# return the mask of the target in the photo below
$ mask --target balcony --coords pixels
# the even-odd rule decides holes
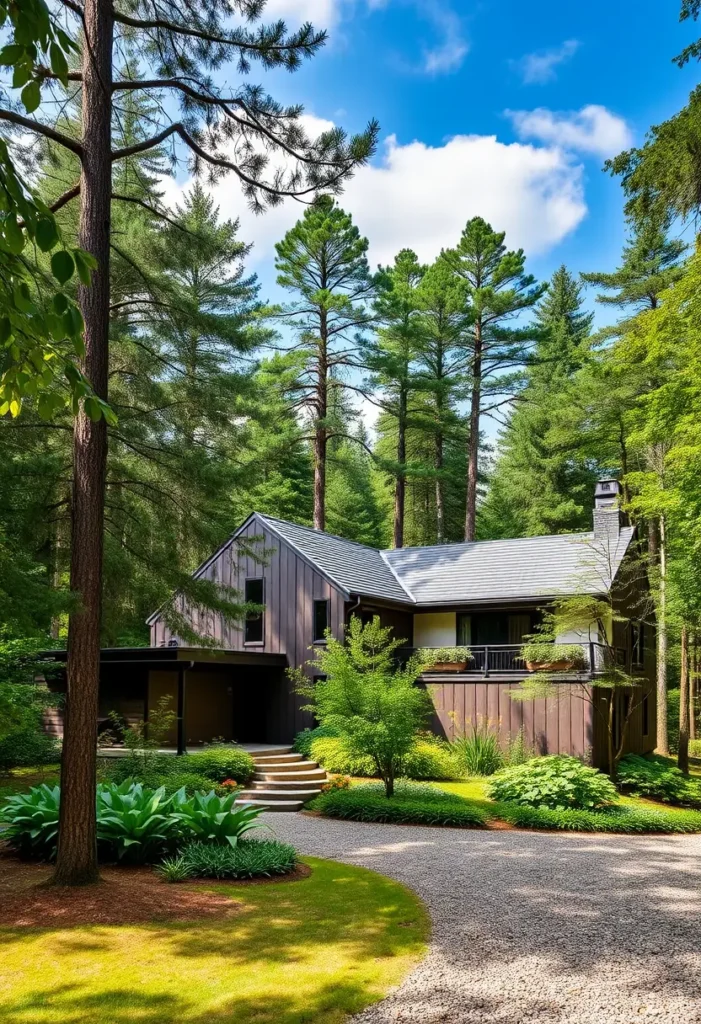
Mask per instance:
[[[484,678],[505,676],[516,679],[527,676],[529,671],[521,654],[521,644],[491,644],[487,645],[464,645],[472,656],[465,669],[459,670],[437,666],[423,673],[423,678]],[[586,642],[582,644],[586,663],[583,668],[567,670],[559,674],[578,679],[586,679],[604,672],[614,658],[617,665],[624,669],[629,668],[629,653],[626,648],[611,648],[596,642]],[[410,656],[416,653],[417,649],[405,647],[399,653],[402,664],[406,662]]]

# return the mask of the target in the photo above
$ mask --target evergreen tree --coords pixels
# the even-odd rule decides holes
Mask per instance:
[[[379,549],[384,545],[382,513],[373,484],[372,473],[373,461],[367,450],[368,440],[366,432],[361,424],[355,432],[356,441],[343,440],[332,445],[329,466],[329,476],[327,486],[327,529],[332,533]]]
[[[362,346],[362,361],[369,373],[367,387],[380,390],[379,406],[396,422],[396,447],[393,458],[385,463],[384,469],[394,478],[393,546],[400,549],[404,543],[404,525],[406,481],[409,470],[406,449],[406,434],[411,421],[411,400],[420,389],[420,377],[416,362],[420,349],[423,329],[418,289],[426,268],[420,265],[414,252],[404,248],[396,257],[393,266],[381,270],[378,295],[375,305],[375,316],[382,326]]]
[[[492,473],[487,497],[480,510],[479,536],[491,538],[536,535],[589,529],[596,472],[559,440],[553,438],[553,426],[560,422],[569,404],[569,383],[588,357],[590,332],[593,316],[582,310],[581,288],[563,265],[554,274],[548,290],[537,308],[535,321],[541,332],[537,340],[532,361],[527,370],[527,381],[500,440],[500,453]]]
[[[354,365],[355,336],[369,323],[370,315],[365,304],[372,296],[373,284],[367,261],[368,240],[361,237],[350,216],[337,206],[331,196],[324,196],[306,210],[303,217],[276,246],[278,284],[299,296],[284,312],[300,340],[289,350],[297,357],[298,373],[296,385],[298,408],[306,414],[312,433],[314,465],[314,528],[320,530],[325,529],[325,499],[327,446],[330,435],[339,433],[338,426],[333,430],[329,421],[330,393],[335,387],[344,387],[341,369]]]
[[[502,405],[522,384],[522,367],[528,360],[530,349],[537,333],[532,327],[509,327],[510,322],[537,303],[547,285],[537,285],[534,277],[525,273],[525,257],[523,251],[507,251],[504,241],[505,233],[496,232],[479,216],[468,221],[456,249],[445,251],[443,255],[451,268],[465,283],[472,324],[463,339],[468,363],[470,416],[465,529],[465,540],[475,540],[481,417]]]

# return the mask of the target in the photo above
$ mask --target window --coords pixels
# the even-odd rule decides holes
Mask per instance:
[[[329,604],[328,600],[315,600],[313,611],[313,642],[323,642],[325,639],[325,632],[328,628],[329,610]]]
[[[647,737],[649,734],[649,698],[647,694],[643,696],[642,707],[642,731],[643,737]]]
[[[263,611],[247,613],[245,622],[244,637],[244,642],[248,644],[262,644],[264,640],[264,616]],[[264,580],[260,578],[245,579],[245,601],[247,604],[264,605]]]
[[[633,666],[639,668],[644,666],[644,624],[641,622],[631,622],[631,660]]]

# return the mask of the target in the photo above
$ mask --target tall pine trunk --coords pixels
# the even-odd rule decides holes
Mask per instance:
[[[689,698],[690,694],[689,679],[689,655],[688,632],[686,625],[682,625],[681,634],[680,659],[680,696],[678,759],[678,767],[685,774],[689,775],[689,765],[690,703]]]
[[[59,884],[80,885],[98,880],[96,832],[96,752],[100,650],[103,538],[107,442],[105,419],[94,422],[81,411],[75,419],[73,445],[72,535],[70,585],[80,604],[69,620],[66,714],[61,772],[61,794],[58,851],[54,881]],[[83,21],[85,37],[83,53],[81,210],[79,232],[79,244],[98,260],[90,286],[79,288],[79,299],[85,323],[85,352],[82,369],[97,395],[107,399],[110,274],[109,259],[111,172],[111,99],[113,24],[111,0],[85,0]]]
[[[316,403],[316,419],[314,439],[314,529],[321,531],[325,529],[326,462],[328,431],[327,425],[328,403],[328,329],[326,312],[322,309],[320,313],[320,329],[317,365]]]
[[[477,480],[478,472],[480,407],[481,399],[482,347],[482,338],[481,323],[475,323],[473,370],[473,381],[471,395],[470,418],[470,430],[468,442],[468,462],[465,537],[466,541],[475,541],[476,522]]]
[[[659,518],[658,541],[658,554],[659,574],[657,620],[657,716],[656,749],[659,754],[669,757],[667,698],[667,651],[668,647],[667,626],[667,596],[666,592],[667,582],[666,576],[667,566],[666,537],[666,526],[664,516]]]
[[[435,450],[434,459],[436,475],[435,484],[436,519],[436,538],[438,545],[445,542],[445,517],[443,472],[444,460],[443,411],[443,395],[439,392],[436,396],[436,417],[437,423],[435,439]]]
[[[393,539],[393,545],[395,549],[404,547],[404,532],[406,477],[405,473],[406,463],[406,431],[407,409],[407,395],[406,388],[402,387],[399,395],[398,412],[397,471],[395,481]]]
[[[693,742],[696,738],[696,700],[697,678],[697,644],[695,635],[690,646],[689,663],[689,740]]]

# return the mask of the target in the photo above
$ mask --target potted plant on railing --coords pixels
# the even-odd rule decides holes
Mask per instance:
[[[464,671],[473,659],[472,653],[466,646],[455,647],[425,648],[419,651],[424,672]]]
[[[543,671],[550,672],[564,671],[584,668],[586,663],[584,652],[581,644],[568,644],[539,639],[532,639],[523,645],[521,655],[526,664],[527,669],[531,672]]]

